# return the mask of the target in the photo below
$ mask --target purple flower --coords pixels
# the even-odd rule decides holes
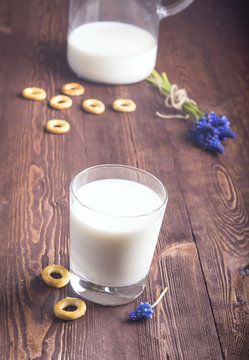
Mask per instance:
[[[151,319],[152,317],[153,312],[153,308],[159,303],[167,291],[168,289],[168,287],[166,287],[160,295],[156,301],[153,305],[151,305],[147,302],[141,302],[139,303],[139,307],[134,311],[133,311],[129,314],[129,318],[134,321],[139,320],[143,318],[146,318]]]
[[[225,152],[224,148],[221,143],[221,141],[230,138],[234,138],[237,136],[232,132],[230,128],[230,124],[226,116],[217,116],[214,111],[209,114],[205,114],[205,116],[200,118],[191,128],[189,132],[189,136],[192,141],[199,147],[203,148],[205,150],[213,152],[223,153]]]
[[[215,112],[207,113],[205,114],[202,109],[199,108],[196,102],[188,97],[185,89],[178,89],[176,84],[171,85],[166,73],[164,71],[161,75],[155,70],[153,70],[151,76],[146,79],[159,89],[160,93],[166,96],[165,101],[165,106],[169,108],[173,108],[178,111],[182,111],[186,115],[191,117],[195,122],[189,132],[190,139],[198,146],[208,151],[215,152],[224,153],[225,151],[220,141],[230,138],[235,138],[236,136],[234,132],[230,128],[230,123],[227,117],[223,115],[218,117]],[[180,114],[165,115],[158,112],[155,114],[162,118],[185,118],[187,117]]]
[[[139,305],[139,306],[135,311],[131,312],[129,316],[131,320],[138,320],[143,318],[144,317],[145,317],[151,320],[153,311],[151,305],[148,304],[148,302],[142,303],[144,302],[140,302]]]

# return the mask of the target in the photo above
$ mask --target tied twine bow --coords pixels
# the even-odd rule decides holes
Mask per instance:
[[[176,110],[182,111],[183,106],[185,102],[188,102],[197,105],[197,103],[193,100],[188,97],[185,89],[179,89],[177,85],[176,84],[172,84],[171,86],[169,95],[165,97],[165,106],[169,108],[172,108]],[[169,115],[162,114],[158,111],[157,110],[156,115],[162,118],[181,118],[185,119],[189,118],[189,114],[183,115],[179,114]],[[160,93],[164,94],[162,90],[162,82],[160,79],[156,79]]]
[[[168,108],[172,108],[176,110],[184,112],[187,115],[179,114],[167,115],[159,113],[157,110],[156,115],[162,118],[175,118],[186,119],[192,116],[197,122],[200,117],[204,116],[204,113],[197,107],[197,103],[193,100],[188,97],[185,89],[179,89],[176,84],[171,85],[165,72],[160,76],[155,69],[152,73],[146,80],[150,82],[157,87],[162,95],[166,96],[164,104]]]

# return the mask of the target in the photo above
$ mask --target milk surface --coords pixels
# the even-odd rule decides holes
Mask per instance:
[[[105,22],[95,22],[82,25],[77,28],[68,36],[67,49],[67,56],[69,65],[74,72],[81,77],[94,81],[113,84],[126,84],[140,81],[150,75],[155,66],[157,50],[157,43],[154,37],[147,31],[139,27],[119,22],[103,21]]]
[[[79,201],[71,201],[70,230],[70,247],[71,270],[78,276],[99,285],[114,287],[131,285],[145,278],[149,270],[158,236],[164,211],[161,200],[157,194],[148,187],[132,181],[117,179],[107,179],[91,182],[78,189],[76,196]]]

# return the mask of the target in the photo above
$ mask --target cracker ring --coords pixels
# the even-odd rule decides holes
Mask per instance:
[[[46,124],[46,130],[51,133],[58,134],[63,134],[69,132],[70,128],[70,124],[67,121],[58,119],[51,119],[53,120],[49,120]]]
[[[63,287],[68,284],[69,280],[69,274],[68,270],[64,267],[60,265],[51,265],[46,267],[45,267],[42,272],[42,278],[44,282],[48,285],[52,287],[59,288]],[[61,276],[61,278],[55,279],[50,275],[54,273],[62,275]]]
[[[81,85],[77,83],[67,83],[62,86],[61,91],[62,93],[71,96],[77,96],[81,95],[85,92],[85,88]]]
[[[61,300],[55,304],[54,308],[54,312],[55,316],[63,320],[74,320],[84,315],[86,311],[86,304],[83,300],[76,298],[72,298],[68,297],[66,298]],[[76,307],[76,310],[71,311],[64,310],[68,307]]]
[[[29,87],[31,88],[26,88],[22,90],[22,96],[27,99],[39,101],[45,100],[46,98],[46,91],[40,88],[34,87]]]
[[[66,109],[72,106],[72,99],[65,95],[56,95],[50,99],[49,103],[52,108],[59,109]]]
[[[129,99],[118,99],[114,101],[112,105],[113,109],[120,112],[132,112],[136,110],[136,103]]]
[[[82,108],[86,111],[90,113],[96,114],[100,114],[104,112],[105,111],[105,107],[104,103],[98,100],[94,99],[85,99],[82,104]]]

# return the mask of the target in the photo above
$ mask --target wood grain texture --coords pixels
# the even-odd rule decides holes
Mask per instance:
[[[226,144],[226,155],[218,158],[196,153],[196,149],[189,146],[184,149],[179,149],[177,159],[178,174],[183,179],[182,186],[184,197],[190,218],[193,236],[197,246],[202,268],[214,314],[224,357],[228,359],[247,359],[249,355],[249,345],[248,341],[249,329],[247,285],[247,278],[241,275],[240,270],[246,266],[249,260],[248,203],[249,198],[248,149],[248,109],[245,98],[248,93],[248,44],[245,37],[248,28],[244,15],[248,9],[246,4],[241,7],[234,3],[229,6],[218,7],[211,1],[205,7],[198,1],[198,17],[190,10],[188,18],[181,14],[184,28],[190,30],[181,34],[184,39],[175,36],[170,44],[172,51],[180,55],[175,63],[164,62],[160,56],[158,67],[163,71],[166,64],[169,69],[168,74],[170,78],[177,76],[179,81],[198,102],[207,110],[215,109],[217,113],[226,113],[230,118],[233,130],[237,133],[237,140]],[[194,32],[193,21],[198,29],[198,36],[206,39],[198,46],[190,46],[186,38],[190,36],[193,42],[198,41]],[[173,18],[163,24],[163,33],[167,34],[167,29],[170,37],[173,32],[174,23]],[[167,42],[162,41],[162,47],[167,46]],[[215,20],[214,26],[208,26]]]
[[[0,206],[0,359],[107,360],[117,359],[126,360],[244,360],[249,358],[249,220],[249,165],[248,80],[247,5],[223,0],[195,1],[185,12],[161,21],[157,70],[167,72],[171,81],[186,89],[189,95],[206,109],[227,114],[237,135],[236,140],[227,140],[225,155],[213,156],[193,146],[186,137],[191,120],[161,119],[155,115],[156,111],[169,112],[163,105],[163,98],[151,84],[144,82],[127,86],[110,86],[83,82],[87,92],[81,97],[75,98],[71,108],[62,112],[50,108],[47,102],[34,102],[21,99],[20,92],[26,86],[38,86],[46,89],[49,98],[59,93],[61,85],[70,81],[78,81],[66,62],[67,2],[59,0],[12,1],[3,0],[0,5]],[[56,263],[69,267],[69,221],[68,192],[70,181],[74,175],[84,168],[101,163],[120,163],[135,166],[153,173],[166,184],[169,194],[169,202],[152,265],[146,290],[136,302],[120,307],[103,307],[88,303],[85,317],[73,322],[63,322],[53,317],[53,304],[64,297],[75,295],[70,287],[54,290],[43,283],[40,276],[42,270],[47,264]],[[155,310],[153,320],[134,323],[127,321],[128,313],[133,310],[140,300],[152,303],[167,284],[170,290]],[[72,128],[68,134],[55,136],[44,131],[46,120],[59,117],[70,122]],[[106,105],[106,112],[99,116],[87,114],[81,109],[82,99],[92,97],[102,100]],[[115,98],[132,98],[137,104],[137,112],[118,114],[110,106]]]

